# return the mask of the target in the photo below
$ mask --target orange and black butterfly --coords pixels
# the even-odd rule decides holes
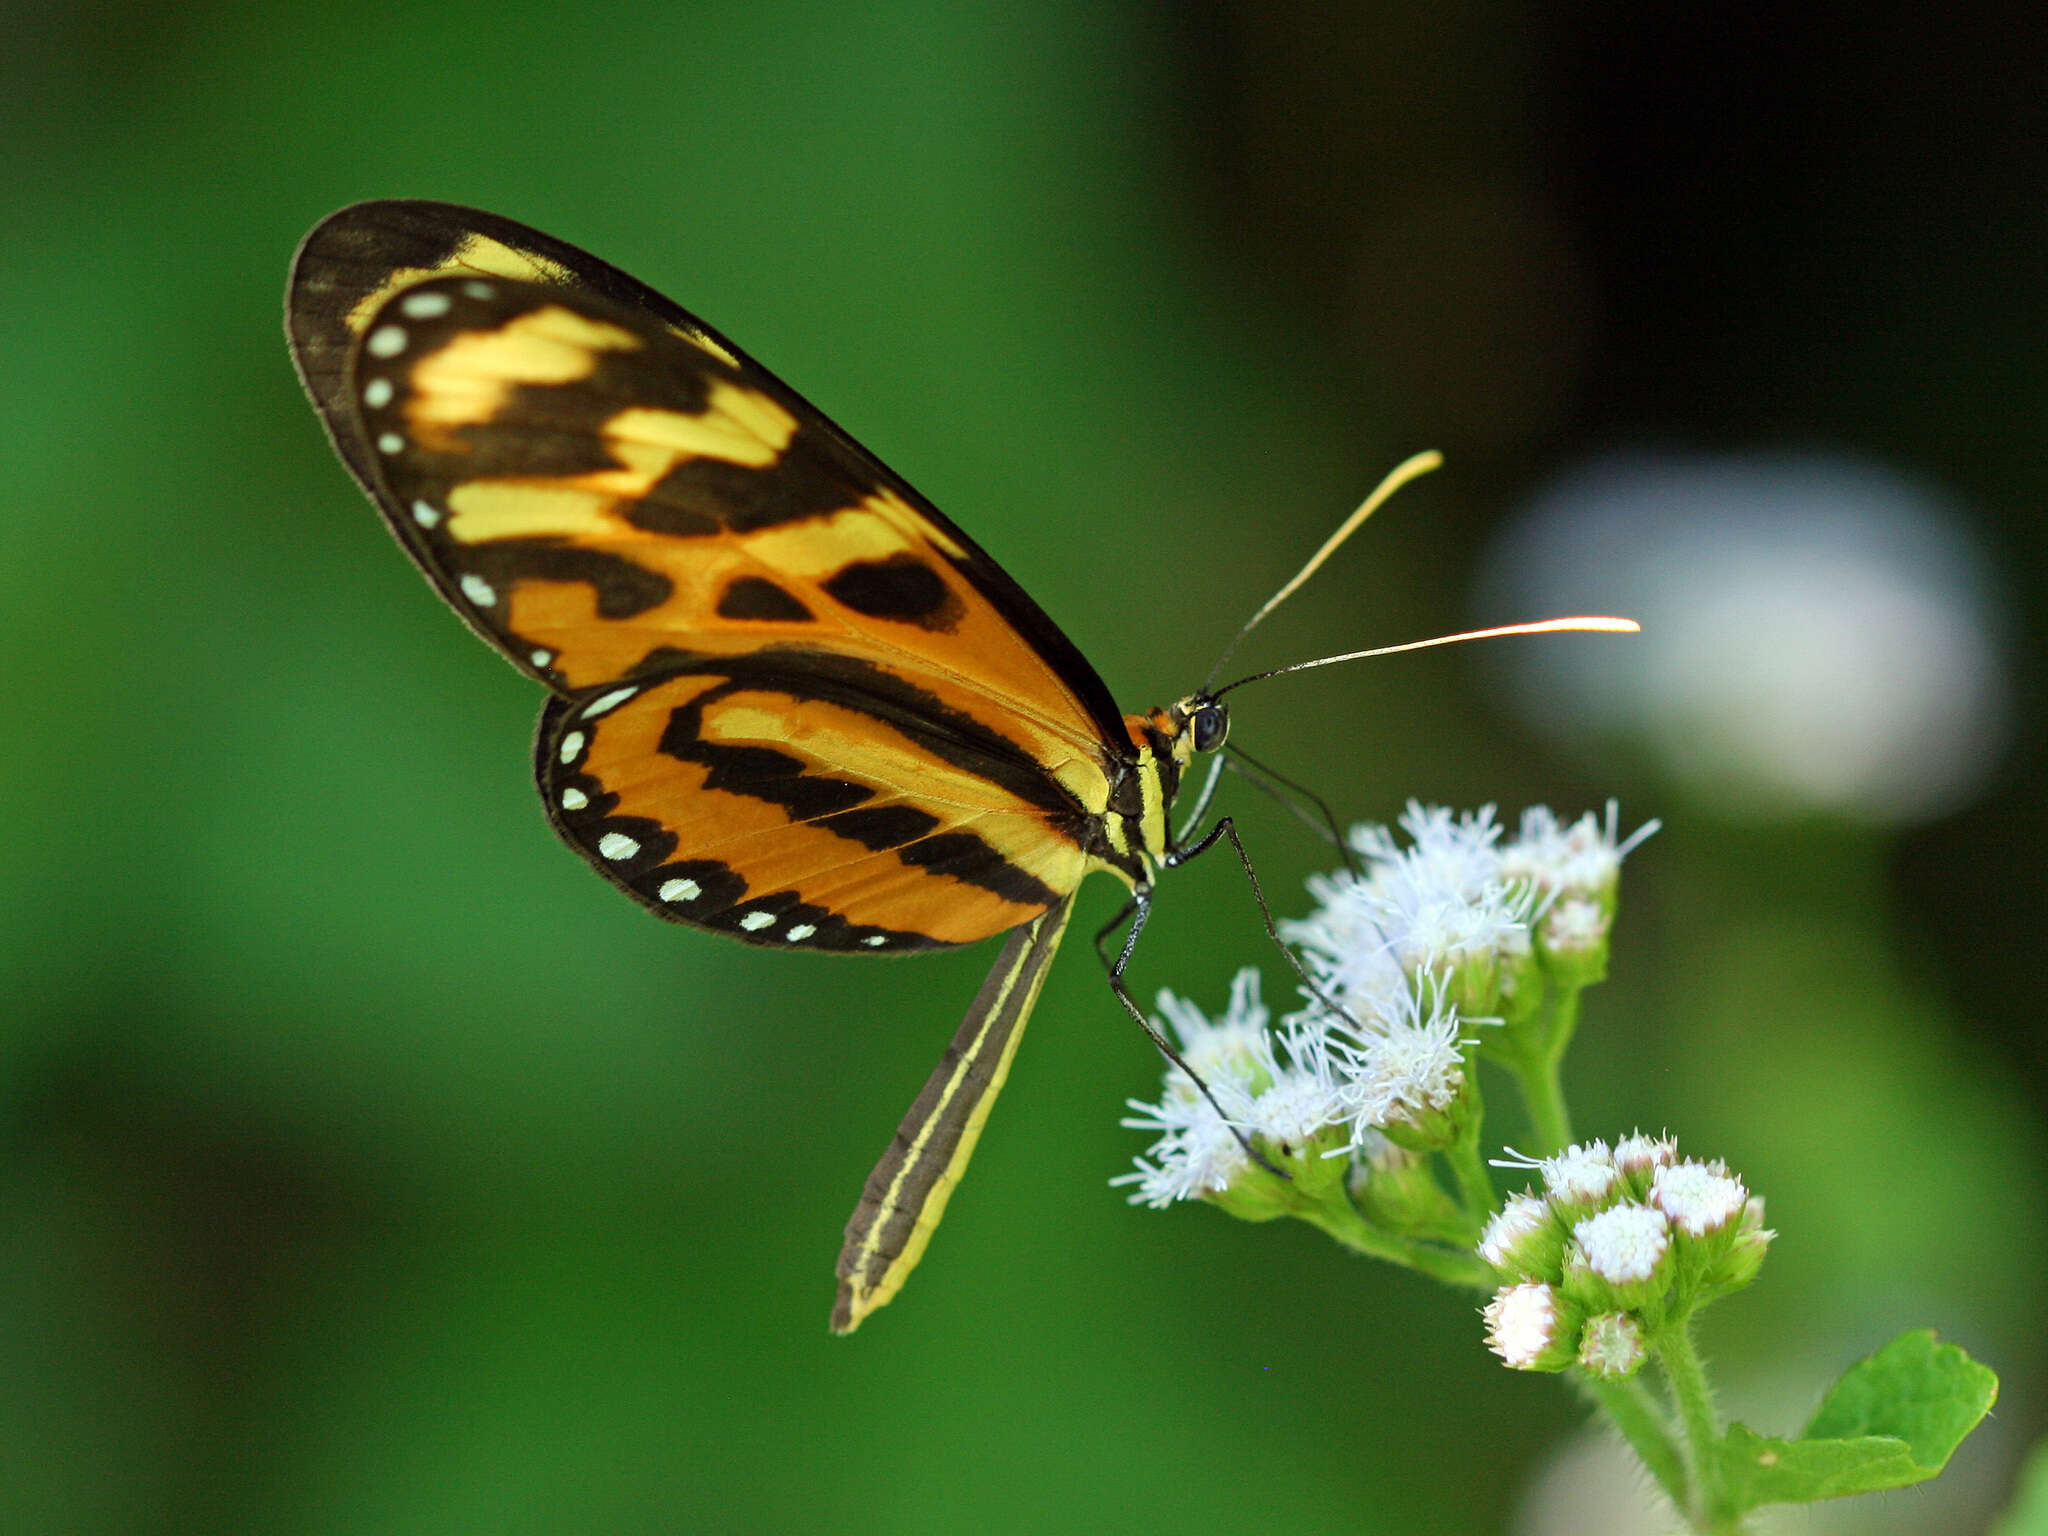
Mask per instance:
[[[1145,1022],[1119,981],[1158,870],[1182,861],[1230,828],[1177,844],[1166,818],[1191,757],[1222,746],[1228,721],[1217,689],[1138,716],[1120,713],[1094,669],[1029,596],[957,526],[780,380],[687,311],[591,255],[507,219],[436,202],[383,200],[341,210],[307,236],[291,270],[286,327],[295,363],[338,453],[431,583],[481,637],[549,692],[534,747],[537,783],[556,831],[604,877],[657,915],[760,945],[851,954],[905,954],[1012,934],[956,1037],[871,1177],[848,1229],[832,1326],[845,1332],[891,1298],[917,1260],[973,1147],[1086,875],[1103,869],[1129,887],[1131,929],[1111,978],[1127,1010]]]

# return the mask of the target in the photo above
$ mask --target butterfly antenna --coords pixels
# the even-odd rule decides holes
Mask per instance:
[[[1396,492],[1411,481],[1441,466],[1443,457],[1434,449],[1411,456],[1388,474],[1358,508],[1344,521],[1300,570],[1286,583],[1243,625],[1218,658],[1203,685],[1204,693],[1244,639],[1260,622],[1307,581],[1365,520]]]
[[[1340,654],[1293,664],[1250,675],[1206,694],[1212,700],[1246,684],[1289,673],[1360,659],[1383,656],[1476,640],[1516,635],[1564,632],[1637,633],[1641,627],[1636,621],[1612,616],[1571,616],[1481,629],[1416,641]]]

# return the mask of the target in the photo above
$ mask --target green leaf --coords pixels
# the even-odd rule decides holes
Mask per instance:
[[[2018,1491],[2013,1503],[1992,1530],[1991,1536],[2048,1536],[2048,1440],[2037,1444],[2021,1473]]]
[[[1996,1375],[1955,1346],[1940,1344],[1930,1329],[1906,1333],[1852,1368],[1835,1384],[1798,1441],[1762,1437],[1738,1423],[1731,1426],[1721,1449],[1726,1486],[1740,1509],[1770,1503],[1799,1503],[1905,1486],[1936,1476],[1965,1437],[1989,1411],[1998,1393]]]

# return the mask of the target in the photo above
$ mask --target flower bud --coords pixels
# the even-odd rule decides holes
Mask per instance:
[[[1647,1195],[1651,1179],[1657,1170],[1676,1161],[1676,1139],[1668,1136],[1653,1137],[1637,1132],[1616,1142],[1612,1154],[1617,1167],[1629,1181],[1639,1198]]]
[[[1557,1279],[1561,1276],[1562,1258],[1566,1239],[1564,1229],[1554,1220],[1548,1203],[1526,1192],[1510,1195],[1500,1211],[1489,1221],[1477,1249],[1481,1257],[1505,1277]]]
[[[1668,1217],[1673,1225],[1694,1239],[1703,1239],[1719,1233],[1744,1210],[1748,1195],[1741,1181],[1729,1173],[1724,1163],[1701,1163],[1690,1159],[1658,1168],[1651,1181],[1649,1201]]]
[[[1500,1289],[1482,1311],[1487,1325],[1487,1344],[1510,1368],[1540,1371],[1558,1371],[1571,1363],[1576,1355],[1581,1308],[1546,1283],[1526,1282]]]
[[[1278,1177],[1244,1158],[1225,1182],[1201,1189],[1195,1196],[1238,1219],[1253,1222],[1269,1221],[1297,1213],[1300,1201],[1291,1182]]]
[[[1566,898],[1555,903],[1539,925],[1539,950],[1544,968],[1555,984],[1575,991],[1603,980],[1606,974],[1612,913],[1600,902],[1581,898]]]
[[[1670,1225],[1663,1212],[1651,1207],[1626,1201],[1578,1221],[1573,1230],[1573,1240],[1566,1259],[1564,1284],[1567,1291],[1591,1310],[1622,1311],[1648,1307],[1662,1296],[1672,1269]]]
[[[1438,1181],[1430,1158],[1374,1134],[1362,1146],[1348,1185],[1353,1201],[1369,1221],[1388,1230],[1408,1234],[1454,1231],[1463,1218],[1461,1209]]]
[[[1264,1127],[1254,1127],[1253,1140],[1257,1151],[1291,1180],[1297,1204],[1320,1204],[1332,1198],[1345,1199],[1343,1187],[1348,1167],[1347,1158],[1330,1154],[1348,1151],[1350,1139],[1348,1127],[1333,1119],[1306,1134],[1292,1133],[1280,1137]]]
[[[1749,1196],[1746,1188],[1719,1162],[1708,1163],[1688,1159],[1661,1167],[1653,1174],[1647,1201],[1667,1215],[1676,1235],[1680,1258],[1677,1284],[1688,1300],[1708,1283],[1707,1278],[1727,1255],[1735,1240],[1737,1223]]]
[[[1638,1371],[1648,1356],[1642,1326],[1627,1313],[1601,1313],[1588,1319],[1582,1332],[1577,1364],[1591,1375],[1611,1380],[1627,1379]]]
[[[1726,1251],[1709,1267],[1704,1278],[1704,1287],[1709,1294],[1717,1296],[1746,1286],[1754,1279],[1776,1234],[1763,1226],[1765,1202],[1759,1197],[1752,1196],[1746,1202]]]
[[[1598,1140],[1570,1146],[1562,1153],[1539,1162],[1550,1205],[1563,1222],[1573,1223],[1607,1205],[1620,1177],[1609,1148],[1604,1141]]]

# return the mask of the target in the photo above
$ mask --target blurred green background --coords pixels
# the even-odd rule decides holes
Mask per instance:
[[[906,1295],[849,1341],[825,1333],[838,1232],[865,1173],[972,994],[989,952],[874,965],[758,952],[649,921],[554,842],[526,777],[535,692],[443,613],[328,451],[288,369],[277,313],[292,245],[325,212],[365,196],[433,196],[499,211],[584,246],[699,311],[808,394],[972,531],[1069,631],[1131,709],[1185,692],[1230,632],[1397,457],[1437,445],[1450,467],[1399,500],[1247,650],[1249,666],[1517,617],[1473,593],[1517,511],[1571,464],[1645,444],[1705,455],[1835,450],[1928,487],[1994,580],[1984,611],[2018,721],[1941,802],[1905,816],[1777,807],[1702,790],[1624,727],[1574,742],[1489,658],[1446,652],[1312,674],[1241,696],[1235,739],[1360,818],[1391,819],[1407,797],[1665,818],[1628,868],[1613,982],[1592,997],[1570,1081],[1586,1134],[1664,1127],[1748,1176],[1783,1234],[1758,1287],[1712,1314],[1705,1341],[1736,1413],[1789,1433],[1833,1374],[1904,1326],[1933,1325],[2004,1374],[2001,1410],[1940,1483],[1799,1530],[1980,1530],[2043,1419],[2042,759],[2032,718],[2048,427],[2042,59],[2019,5],[1621,6],[716,4],[265,7],[47,2],[6,14],[0,384],[0,627],[15,734],[0,779],[18,815],[0,853],[0,1527],[9,1532],[1635,1532],[1633,1498],[1561,1385],[1500,1370],[1466,1298],[1345,1256],[1312,1232],[1129,1209],[1104,1183],[1141,1145],[1116,1119],[1158,1076],[1080,944],[1059,965],[970,1178]],[[1212,1004],[1261,944],[1239,877],[1214,860],[1169,882],[1135,974]],[[1242,785],[1232,799],[1283,912],[1322,854]],[[1571,665],[1594,638],[1523,642]]]

